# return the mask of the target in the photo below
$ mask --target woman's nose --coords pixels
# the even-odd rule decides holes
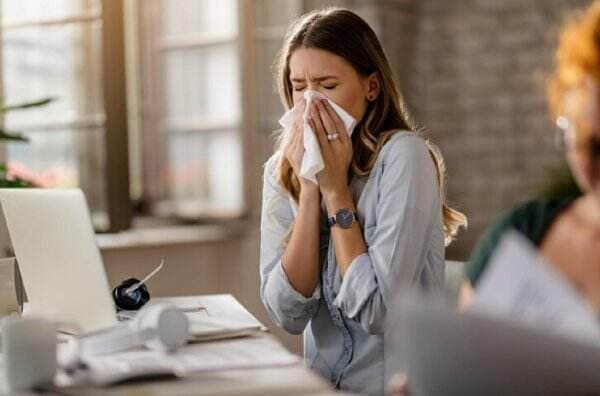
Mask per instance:
[[[316,91],[320,91],[320,85],[316,82],[309,82],[307,85],[307,89],[310,90]]]

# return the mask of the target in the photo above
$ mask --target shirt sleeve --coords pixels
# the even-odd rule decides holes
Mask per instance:
[[[384,156],[378,186],[379,196],[376,209],[376,223],[369,229],[365,229],[366,240],[368,247],[367,252],[355,258],[344,275],[340,289],[334,303],[347,317],[359,321],[364,329],[370,334],[382,334],[387,304],[391,301],[393,292],[400,287],[416,283],[422,271],[433,228],[442,226],[440,193],[433,161],[423,139],[413,134],[399,136],[388,144],[380,154]],[[441,254],[443,256],[443,234],[439,233]]]
[[[284,250],[284,239],[293,223],[294,215],[288,196],[278,184],[275,177],[277,157],[273,156],[267,163],[265,167],[263,187],[261,222],[260,261],[260,293],[261,299],[270,317],[276,324],[292,334],[300,334],[317,310],[320,297],[320,284],[318,284],[312,296],[307,298],[294,289],[290,283],[284,270],[281,261]]]

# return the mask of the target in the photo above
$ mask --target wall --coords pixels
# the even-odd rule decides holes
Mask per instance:
[[[561,160],[554,144],[554,124],[548,115],[544,92],[544,83],[552,68],[554,50],[557,44],[557,29],[568,10],[591,3],[584,0],[453,0],[380,1],[380,22],[383,27],[383,39],[414,117],[444,153],[448,170],[448,195],[450,202],[469,216],[470,227],[447,251],[448,258],[464,260],[485,228],[499,212],[532,195],[541,184],[547,182],[548,172]]]

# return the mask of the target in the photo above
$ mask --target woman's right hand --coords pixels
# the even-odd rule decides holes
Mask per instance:
[[[305,150],[304,147],[303,124],[303,119],[306,105],[306,101],[302,99],[297,112],[297,116],[292,126],[291,130],[286,133],[290,133],[286,138],[286,142],[283,151],[284,158],[288,160],[295,174],[298,178],[301,187],[301,191],[318,191],[318,185],[300,176],[301,165]]]
[[[299,175],[302,159],[304,154],[303,137],[303,117],[306,105],[306,101],[303,99],[296,111],[296,117],[290,130],[285,133],[289,134],[285,138],[285,143],[283,153],[284,156],[289,162],[292,167],[295,174]]]

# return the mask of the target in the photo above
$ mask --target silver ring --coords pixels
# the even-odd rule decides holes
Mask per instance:
[[[335,133],[331,134],[327,134],[327,139],[330,141],[337,139],[339,136],[339,134],[338,133]]]

